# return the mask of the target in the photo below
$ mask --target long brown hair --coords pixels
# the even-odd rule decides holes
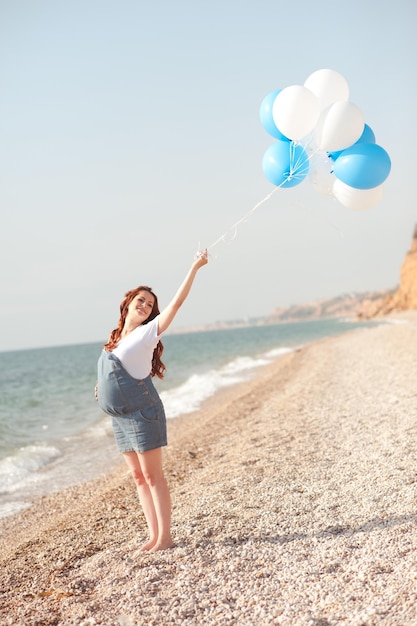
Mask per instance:
[[[159,309],[157,297],[149,286],[140,286],[129,291],[125,294],[124,298],[120,305],[120,316],[117,328],[113,330],[110,334],[108,343],[104,344],[106,351],[111,352],[116,346],[120,338],[126,318],[129,306],[133,299],[137,296],[140,291],[146,291],[154,297],[154,302],[152,311],[148,318],[143,324],[145,324],[152,320],[160,313]],[[151,376],[156,376],[162,380],[166,367],[162,361],[161,358],[164,348],[162,342],[159,341],[154,351],[152,359],[152,365]]]

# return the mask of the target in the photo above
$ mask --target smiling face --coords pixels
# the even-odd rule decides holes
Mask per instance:
[[[141,290],[133,299],[128,306],[128,311],[126,319],[131,325],[137,326],[143,324],[148,319],[152,312],[154,307],[155,301],[154,295],[145,290]]]

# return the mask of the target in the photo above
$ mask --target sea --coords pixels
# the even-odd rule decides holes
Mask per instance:
[[[98,343],[83,344],[0,352],[0,517],[8,516],[28,507],[35,498],[105,474],[121,463],[121,459],[114,443],[110,419],[99,408],[94,397],[97,360],[103,347]],[[164,403],[167,419],[174,419],[181,415],[193,412],[196,420],[202,403],[221,389],[251,379],[262,368],[286,353],[319,339],[336,335],[373,324],[336,319],[318,320],[165,335],[163,359],[168,368],[163,381],[155,378],[154,382]]]

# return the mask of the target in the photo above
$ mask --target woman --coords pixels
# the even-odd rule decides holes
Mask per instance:
[[[149,539],[140,549],[153,552],[174,546],[171,536],[171,504],[169,491],[162,467],[162,446],[167,445],[166,420],[162,403],[152,381],[153,376],[163,377],[165,366],[161,360],[163,348],[160,338],[170,325],[189,293],[198,270],[208,262],[207,250],[198,252],[189,271],[173,299],[163,311],[159,311],[157,297],[149,287],[141,286],[128,292],[120,306],[120,316],[118,327],[112,331],[98,362],[98,381],[96,389],[96,397],[102,410],[111,415],[116,442],[136,483],[140,500],[149,530]]]

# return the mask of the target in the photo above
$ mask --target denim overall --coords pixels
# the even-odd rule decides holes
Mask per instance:
[[[135,379],[125,370],[119,358],[112,353],[103,350],[98,361],[98,404],[103,411],[112,417],[112,423],[116,441],[120,452],[127,452],[131,451],[144,452],[167,445],[166,420],[163,404],[153,383],[150,375],[144,379]]]

